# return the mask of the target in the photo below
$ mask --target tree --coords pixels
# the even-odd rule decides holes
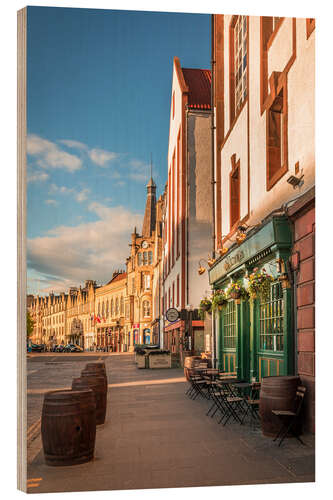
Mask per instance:
[[[27,325],[27,340],[29,339],[33,331],[34,327],[34,322],[31,316],[29,311],[27,311],[26,323]]]

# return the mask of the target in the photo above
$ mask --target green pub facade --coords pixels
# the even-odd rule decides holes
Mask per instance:
[[[239,246],[233,246],[228,253],[216,261],[209,271],[210,283],[214,290],[219,289],[225,290],[232,281],[239,281],[246,289],[248,285],[247,278],[255,268],[264,270],[274,278],[271,284],[269,297],[262,300],[259,296],[253,299],[230,299],[220,310],[215,312],[216,337],[215,356],[219,369],[228,372],[236,372],[239,379],[250,381],[254,379],[259,380],[265,376],[294,374],[294,361],[295,355],[294,340],[292,292],[289,260],[292,248],[292,224],[286,215],[277,215],[272,217],[251,232]]]

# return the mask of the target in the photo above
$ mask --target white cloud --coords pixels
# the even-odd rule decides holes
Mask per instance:
[[[119,157],[116,153],[104,150],[97,148],[95,148],[90,150],[88,154],[91,160],[96,164],[102,167],[105,167],[110,161],[114,160]]]
[[[46,236],[29,239],[27,245],[28,268],[43,274],[54,276],[58,287],[60,282],[78,285],[86,279],[94,279],[104,283],[109,280],[115,268],[125,268],[125,263],[129,253],[130,236],[134,226],[141,227],[143,215],[135,213],[121,206],[115,207],[106,207],[99,203],[91,203],[88,208],[99,216],[99,221],[79,224],[75,227],[60,226],[49,231]],[[47,289],[53,285],[49,279]]]
[[[56,200],[52,199],[47,199],[46,201],[45,199],[45,204],[50,205],[57,206],[58,204],[58,202]]]
[[[28,155],[36,157],[38,165],[43,168],[60,168],[65,169],[71,172],[78,170],[82,167],[82,160],[77,156],[66,152],[60,149],[58,145],[52,142],[33,134],[29,134],[27,140],[27,151]]]
[[[49,178],[49,174],[45,172],[35,171],[36,172],[31,172],[27,174],[27,182],[41,182],[45,181]]]
[[[86,201],[90,192],[90,189],[86,188],[84,189],[83,189],[79,192],[76,193],[75,197],[76,201],[81,202]]]
[[[81,142],[74,140],[68,140],[62,139],[64,140],[59,140],[58,142],[63,144],[69,148],[84,150],[87,150],[88,148],[89,147],[85,144]]]
[[[50,187],[49,193],[52,194],[70,195],[74,196],[75,200],[81,203],[82,202],[87,200],[90,193],[90,189],[88,188],[84,188],[80,191],[77,191],[73,188],[69,188],[65,186],[59,186],[55,184],[51,184]]]

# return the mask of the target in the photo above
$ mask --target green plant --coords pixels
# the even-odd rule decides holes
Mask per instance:
[[[212,301],[206,297],[205,297],[200,301],[199,310],[199,315],[201,319],[204,319],[205,315],[206,312],[210,313],[212,309]]]
[[[27,311],[26,320],[26,326],[27,330],[26,331],[27,340],[29,339],[33,332],[34,326],[34,322],[31,316],[29,311]]]
[[[226,295],[224,291],[220,289],[216,289],[218,290],[215,290],[212,299],[212,310],[214,311],[217,309],[222,309],[223,306],[227,303],[227,299]]]
[[[260,271],[255,267],[249,277],[249,286],[248,288],[251,299],[256,298],[257,295],[264,301],[269,299],[270,293],[271,284],[274,280],[273,276],[269,275],[264,268]]]
[[[237,299],[242,298],[246,298],[248,297],[248,293],[241,283],[238,281],[236,282],[232,282],[228,287],[226,291],[226,297],[229,298]]]

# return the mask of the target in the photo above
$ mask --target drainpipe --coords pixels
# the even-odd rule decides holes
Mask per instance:
[[[215,258],[215,240],[216,236],[215,229],[215,183],[216,185],[215,176],[215,127],[214,104],[214,74],[215,70],[214,49],[214,13],[211,16],[211,39],[212,43],[211,48],[211,117],[211,162],[212,196],[212,257]],[[216,368],[217,357],[216,352],[217,352],[216,345],[216,328],[215,311],[213,311],[212,316],[212,355],[213,367]]]
[[[185,130],[186,144],[186,215],[185,219],[186,229],[186,302],[185,306],[189,304],[189,247],[188,243],[189,235],[188,223],[189,219],[189,162],[188,139],[188,108],[186,107],[185,121],[185,125],[186,131]]]

